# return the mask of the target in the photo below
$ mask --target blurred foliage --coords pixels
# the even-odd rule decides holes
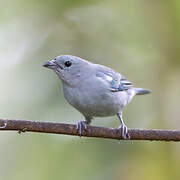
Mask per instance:
[[[151,89],[153,93],[149,96],[137,97],[132,102],[125,110],[124,119],[128,127],[141,128],[156,128],[179,129],[180,125],[179,117],[180,97],[180,69],[180,4],[179,0],[167,1],[145,1],[141,0],[137,1],[114,1],[102,0],[98,1],[68,0],[51,1],[33,0],[29,1],[17,0],[11,1],[0,0],[1,5],[0,18],[0,80],[1,84],[0,93],[0,110],[1,118],[10,118],[75,123],[83,117],[65,101],[60,90],[60,82],[54,73],[42,67],[43,62],[61,54],[70,54],[79,56],[94,62],[109,66],[122,73],[137,86]],[[180,145],[176,143],[150,142],[119,142],[112,140],[107,140],[64,136],[27,133],[19,135],[15,132],[0,132],[0,151],[1,155],[0,174],[0,179],[7,180],[25,180],[74,179],[115,179],[124,179],[129,180],[144,179],[148,180],[155,179],[161,180],[180,179],[179,169],[180,163]],[[97,119],[92,124],[110,127],[117,127],[119,123],[116,117]]]

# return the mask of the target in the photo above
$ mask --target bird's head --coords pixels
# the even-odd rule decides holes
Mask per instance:
[[[52,60],[46,62],[43,66],[47,68],[52,69],[58,76],[62,81],[70,85],[73,85],[77,83],[82,75],[83,74],[84,76],[84,72],[86,75],[86,72],[85,72],[88,68],[90,63],[87,61],[75,56],[69,55],[60,55],[62,56],[58,56]]]

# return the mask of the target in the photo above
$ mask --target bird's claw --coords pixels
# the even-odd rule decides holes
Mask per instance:
[[[80,137],[82,134],[82,132],[83,128],[86,132],[87,128],[86,121],[79,121],[76,126],[76,128],[78,131]]]
[[[127,126],[123,123],[122,122],[121,126],[120,126],[117,128],[121,130],[121,135],[122,139],[130,139],[130,135],[129,135]]]

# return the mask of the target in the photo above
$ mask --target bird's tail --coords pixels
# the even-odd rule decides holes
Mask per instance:
[[[140,88],[135,88],[136,94],[137,95],[142,95],[151,93],[151,91],[146,89]]]

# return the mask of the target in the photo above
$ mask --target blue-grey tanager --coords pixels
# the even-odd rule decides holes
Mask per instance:
[[[94,64],[88,61],[78,57],[70,55],[63,55],[55,57],[56,58],[45,63],[43,66],[52,69],[58,76],[62,80],[62,85],[63,93],[67,101],[80,112],[84,115],[86,121],[79,121],[77,124],[77,130],[81,136],[82,129],[86,130],[88,125],[90,124],[93,117],[103,117],[117,115],[121,123],[120,127],[123,139],[129,138],[128,130],[122,119],[122,111],[125,106],[129,103],[135,95],[141,95],[150,93],[150,91],[145,89],[140,88],[136,88],[122,75],[107,67],[98,64]]]

